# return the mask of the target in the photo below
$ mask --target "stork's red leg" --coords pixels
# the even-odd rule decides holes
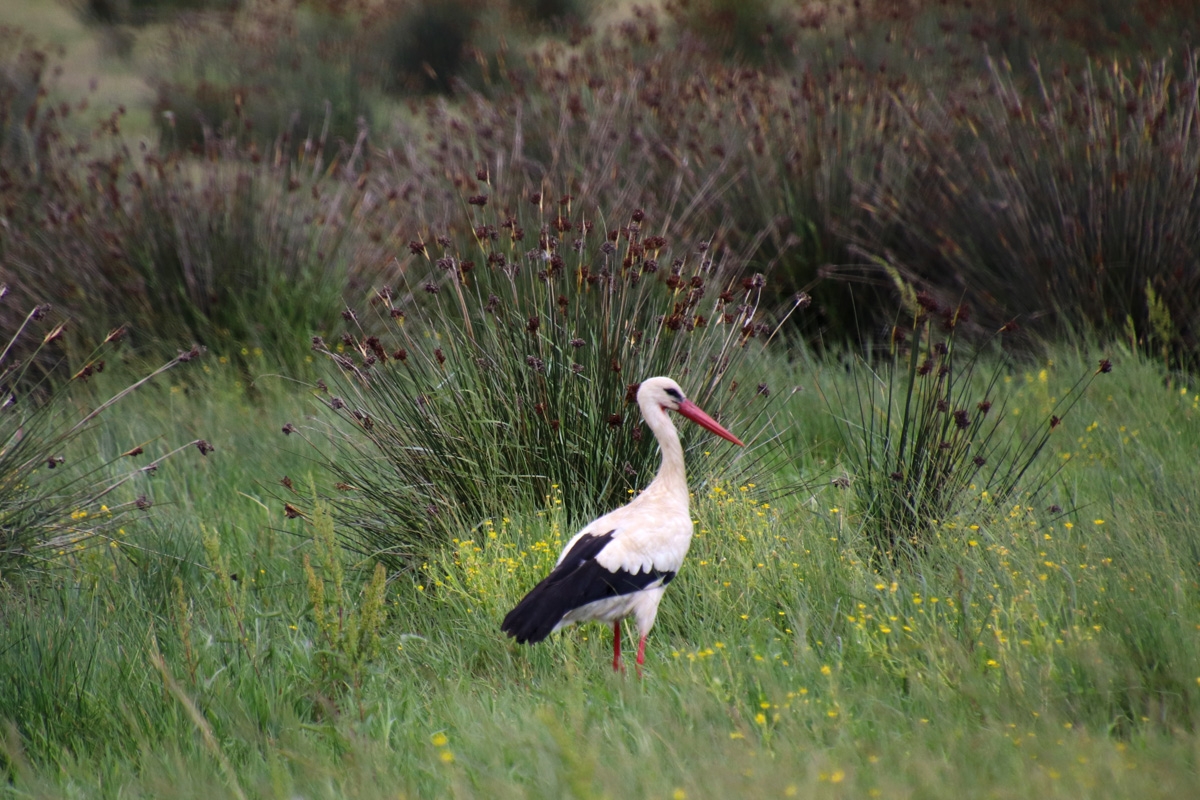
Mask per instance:
[[[613,623],[613,667],[615,673],[623,670],[623,666],[621,662],[621,623],[617,621]]]
[[[642,675],[642,667],[644,663],[644,659],[645,647],[647,638],[646,635],[642,635],[639,640],[638,650],[636,660],[637,673],[640,678]]]

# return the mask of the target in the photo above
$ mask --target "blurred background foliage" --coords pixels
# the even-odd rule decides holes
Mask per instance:
[[[479,173],[510,203],[539,191],[569,193],[579,209],[620,214],[644,208],[668,242],[704,237],[767,278],[777,313],[801,290],[812,295],[815,308],[784,331],[819,347],[848,341],[868,348],[890,336],[903,284],[970,307],[978,334],[1016,319],[1030,339],[1079,333],[1132,344],[1175,368],[1197,365],[1200,282],[1197,62],[1190,45],[1200,10],[1183,0],[1041,4],[1017,0],[832,4],[674,0],[660,5],[604,7],[581,0],[436,0],[326,0],[294,3],[271,0],[78,0],[70,6],[86,29],[125,43],[88,63],[99,77],[80,97],[58,79],[64,61],[76,67],[77,50],[46,45],[17,28],[4,28],[0,82],[0,207],[7,233],[0,242],[0,276],[23,298],[60,304],[74,320],[63,345],[85,351],[116,324],[129,322],[138,345],[167,350],[196,340],[227,356],[266,346],[294,366],[306,360],[306,337],[333,329],[314,296],[353,303],[408,263],[404,245],[420,230],[469,231],[466,200]],[[105,105],[105,77],[118,71],[145,86],[139,107]]]

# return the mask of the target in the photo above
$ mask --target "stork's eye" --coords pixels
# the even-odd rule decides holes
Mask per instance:
[[[682,402],[684,398],[681,392],[674,388],[667,388],[665,391],[667,395],[668,395],[678,402]]]

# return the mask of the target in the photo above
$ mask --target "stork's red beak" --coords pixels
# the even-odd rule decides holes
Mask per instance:
[[[677,410],[683,416],[715,434],[739,446],[744,446],[743,442],[731,433],[689,400],[684,399]]]

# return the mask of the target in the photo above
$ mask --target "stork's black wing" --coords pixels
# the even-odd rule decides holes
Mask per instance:
[[[623,570],[613,571],[596,562],[596,557],[613,539],[615,530],[602,535],[584,534],[575,544],[553,571],[526,595],[504,619],[500,629],[521,643],[536,643],[546,638],[570,611],[596,601],[639,591],[660,580],[664,585],[674,578],[675,572],[654,570],[633,573]]]

